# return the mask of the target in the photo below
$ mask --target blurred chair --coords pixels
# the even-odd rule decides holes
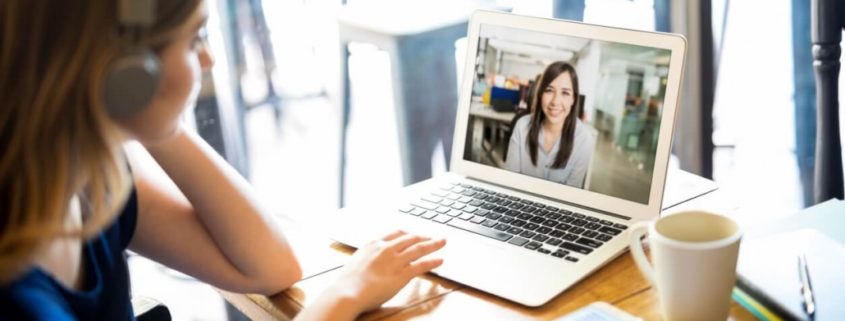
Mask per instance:
[[[466,36],[468,19],[473,7],[467,3],[392,1],[376,1],[366,5],[350,4],[341,9],[338,19],[341,48],[341,98],[342,117],[340,163],[340,206],[344,203],[347,132],[351,107],[348,63],[349,53],[348,44],[352,42],[370,43],[387,52],[390,58],[394,105],[396,109],[400,156],[402,164],[403,183],[407,185],[432,177],[432,155],[438,142],[442,142],[448,167],[451,150],[458,96],[457,71],[455,56],[455,41]]]
[[[842,153],[840,137],[838,94],[838,77],[841,68],[840,64],[842,32],[845,27],[845,3],[840,0],[811,0],[811,30],[812,34],[814,67],[816,83],[817,109],[817,121],[814,196],[815,204],[833,198],[843,199],[843,180]]]

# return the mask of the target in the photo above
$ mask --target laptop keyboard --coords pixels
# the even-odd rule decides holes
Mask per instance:
[[[399,210],[404,213],[484,236],[522,248],[573,262],[579,261],[575,253],[587,255],[627,229],[625,225],[523,199],[510,195],[462,183],[460,184],[448,184]]]

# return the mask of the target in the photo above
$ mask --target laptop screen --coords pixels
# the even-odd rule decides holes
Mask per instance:
[[[464,155],[464,160],[546,180],[568,186],[647,205],[650,195],[671,55],[671,50],[597,40],[494,25],[480,24]]]

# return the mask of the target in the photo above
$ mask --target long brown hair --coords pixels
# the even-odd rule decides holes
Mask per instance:
[[[532,114],[528,134],[526,139],[529,147],[529,154],[533,165],[537,167],[537,157],[539,145],[539,135],[545,116],[541,104],[541,97],[546,87],[557,77],[561,74],[566,73],[570,75],[573,86],[573,92],[574,100],[567,117],[562,128],[561,141],[560,147],[551,168],[562,168],[566,166],[572,151],[575,132],[579,94],[579,89],[577,73],[573,66],[565,62],[559,61],[548,65],[542,75],[533,98],[532,105]]]
[[[112,222],[123,205],[132,186],[121,148],[124,137],[117,124],[108,117],[102,103],[102,83],[109,64],[120,51],[120,30],[117,18],[118,1],[88,1],[2,0],[0,4],[0,124],[0,244],[0,283],[11,280],[28,268],[46,243],[60,237],[92,237]],[[144,41],[161,38],[182,24],[202,0],[159,1],[156,11],[158,19]],[[82,229],[68,231],[64,225],[72,198],[84,195],[86,213]]]

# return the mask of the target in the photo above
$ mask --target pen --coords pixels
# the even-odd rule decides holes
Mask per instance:
[[[803,307],[808,316],[812,319],[814,315],[815,311],[815,306],[814,297],[809,275],[809,270],[805,255],[803,252],[798,255],[798,261],[799,275],[801,283],[801,293],[803,301]]]

